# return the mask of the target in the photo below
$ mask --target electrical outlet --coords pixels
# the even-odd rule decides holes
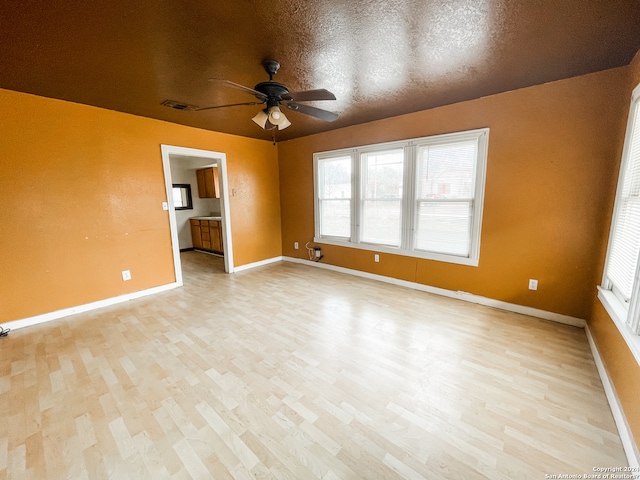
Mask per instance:
[[[131,280],[131,274],[130,270],[125,270],[120,273],[122,273],[122,277],[123,281],[126,281]]]
[[[379,254],[374,254],[374,262],[379,262]]]
[[[316,247],[314,248],[315,252],[315,256],[316,258],[320,258],[321,256],[321,251],[320,247]]]
[[[294,249],[297,249],[295,250],[299,249],[299,245],[298,242],[294,242]]]
[[[162,202],[162,208],[165,212],[166,211],[169,209],[168,202]]]
[[[538,280],[534,279],[529,279],[529,287],[527,287],[531,290],[537,290],[538,288]]]

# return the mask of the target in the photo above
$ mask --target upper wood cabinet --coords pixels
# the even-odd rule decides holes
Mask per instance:
[[[208,167],[206,168],[196,170],[197,181],[199,198],[220,198],[219,182],[218,173],[218,169],[214,167]]]

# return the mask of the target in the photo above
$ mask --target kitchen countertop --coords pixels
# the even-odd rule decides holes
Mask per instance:
[[[195,217],[190,217],[190,219],[203,220],[220,220],[222,219],[221,216],[197,216]]]

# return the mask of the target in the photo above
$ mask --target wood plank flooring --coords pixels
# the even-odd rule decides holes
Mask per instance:
[[[187,252],[182,255],[185,287],[100,310],[16,331],[0,341],[0,479],[370,479],[544,479],[546,474],[592,473],[593,466],[621,466],[627,464],[585,336],[580,329],[297,264],[278,263],[230,275],[223,274],[222,259],[197,252]]]

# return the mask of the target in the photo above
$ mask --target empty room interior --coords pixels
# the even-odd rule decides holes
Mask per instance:
[[[0,6],[0,186],[4,207],[0,220],[0,479],[467,479],[640,478],[640,4],[637,0],[512,2],[497,0],[207,2],[203,1],[5,2]]]

